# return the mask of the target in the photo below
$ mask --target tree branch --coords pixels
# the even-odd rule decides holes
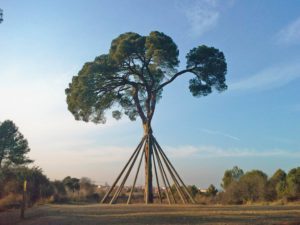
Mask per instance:
[[[156,93],[151,96],[150,109],[150,119],[151,121],[154,114],[156,103]]]
[[[137,109],[138,112],[141,118],[143,123],[145,123],[147,120],[142,108],[141,103],[140,105],[140,101],[138,97],[138,87],[135,87],[133,95],[133,99],[136,105]]]
[[[140,83],[144,86],[148,89],[149,89],[149,85],[143,75],[144,74],[139,73],[136,69],[136,65],[134,64],[133,60],[129,58],[129,61],[132,61],[133,65],[133,69],[131,65],[130,66],[130,62],[128,63],[129,62],[125,62],[125,63],[130,71],[135,75],[137,75],[143,83]]]
[[[160,85],[159,86],[156,90],[157,91],[158,91],[163,88],[163,87],[167,85],[173,81],[179,76],[183,74],[188,72],[192,72],[194,70],[192,69],[186,69],[184,70],[183,70],[179,72],[172,76],[169,80],[165,82]]]

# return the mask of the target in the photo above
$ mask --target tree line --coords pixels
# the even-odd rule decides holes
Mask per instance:
[[[27,156],[30,150],[28,143],[15,124],[9,120],[0,123],[0,210],[9,207],[19,206],[22,197],[23,185],[24,180],[27,180],[28,186],[28,204],[32,205],[39,202],[59,202],[63,203],[75,201],[98,202],[104,196],[104,190],[99,191],[94,183],[88,178],[84,177],[80,179],[68,176],[61,180],[51,181],[43,172],[41,168],[33,166],[27,166],[34,161]],[[279,168],[273,175],[269,177],[263,171],[257,170],[245,172],[240,168],[236,166],[231,169],[225,171],[221,184],[222,190],[218,190],[214,185],[210,185],[205,192],[201,192],[194,184],[188,187],[196,202],[204,204],[212,204],[216,203],[227,204],[243,204],[259,202],[268,202],[279,201],[283,203],[300,200],[300,167],[294,168],[287,172]],[[176,194],[174,190],[177,187],[173,186],[173,192]],[[126,191],[121,195],[126,196]]]
[[[245,204],[263,202],[272,202],[285,203],[300,200],[300,167],[292,168],[287,174],[283,169],[278,169],[272,176],[268,177],[267,174],[259,170],[252,170],[245,173],[241,168],[236,166],[231,169],[225,171],[221,184],[222,189],[218,190],[212,183],[207,190],[201,192],[195,185],[189,186],[190,191],[198,203],[209,204],[215,203],[222,204]]]
[[[99,195],[95,191],[96,187],[90,179],[85,177],[79,179],[68,176],[61,180],[50,181],[50,180],[43,172],[41,168],[34,166],[29,167],[29,164],[33,163],[33,160],[29,159],[27,155],[30,151],[28,142],[13,121],[9,120],[5,120],[4,122],[0,122],[0,211],[10,207],[19,207],[21,203],[22,199],[24,181],[27,180],[27,205],[30,206],[40,202],[57,202],[80,201],[99,201]]]
[[[262,171],[258,170],[254,170],[244,173],[243,170],[235,166],[233,169],[225,171],[224,176],[222,180],[222,186],[224,190],[223,195],[225,202],[237,204],[245,203],[249,202],[268,201],[274,201],[278,200],[289,201],[300,200],[300,167],[294,168],[287,173],[283,169],[278,169],[272,176],[268,177],[267,174]]]

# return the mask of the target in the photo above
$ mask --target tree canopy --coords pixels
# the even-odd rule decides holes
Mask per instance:
[[[243,170],[236,166],[235,165],[232,169],[228,170],[226,170],[222,179],[222,183],[221,185],[224,190],[225,190],[234,182],[238,181],[244,174]]]
[[[77,178],[73,178],[69,176],[66,177],[62,180],[64,181],[62,181],[65,186],[74,193],[75,191],[79,191],[80,187],[80,180]]]
[[[186,56],[186,67],[182,70],[178,70],[179,64],[179,51],[172,38],[161,32],[153,31],[147,36],[143,36],[133,32],[129,32],[122,34],[112,41],[109,53],[97,56],[94,61],[85,63],[78,75],[74,76],[66,91],[68,108],[77,120],[90,121],[97,123],[106,123],[105,112],[110,109],[115,108],[116,110],[112,111],[112,116],[116,119],[120,119],[123,114],[127,115],[130,120],[135,120],[138,115],[142,120],[143,124],[150,123],[154,113],[156,104],[162,95],[163,88],[172,82],[178,77],[184,74],[189,73],[193,75],[189,82],[189,89],[193,96],[198,97],[205,96],[211,93],[214,89],[220,92],[226,90],[225,77],[227,70],[227,64],[223,53],[216,48],[203,45],[191,49]]]
[[[7,120],[1,123],[0,124],[0,168],[5,164],[9,165],[13,164],[14,165],[21,165],[33,162],[33,161],[29,159],[26,155],[30,150],[27,140],[24,137],[19,131],[17,126],[11,121]]]
[[[287,180],[287,191],[290,198],[300,198],[300,167],[298,167],[290,170],[286,178]]]

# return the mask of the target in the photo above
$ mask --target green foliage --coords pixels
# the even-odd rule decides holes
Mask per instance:
[[[147,36],[142,36],[136,33],[130,32],[122,34],[112,41],[109,53],[98,56],[94,61],[85,63],[83,67],[79,72],[77,76],[74,76],[66,91],[68,108],[77,120],[90,121],[97,123],[106,123],[105,112],[110,109],[118,107],[112,112],[114,119],[120,119],[122,114],[127,115],[130,120],[135,120],[137,116],[140,116],[144,124],[150,123],[154,113],[156,104],[162,96],[162,92],[164,87],[183,74],[187,73],[191,73],[196,76],[190,82],[190,90],[194,96],[205,96],[212,92],[212,87],[221,92],[226,89],[225,78],[227,68],[224,54],[217,49],[203,45],[193,49],[187,54],[187,69],[181,71],[177,71],[179,63],[178,57],[179,53],[177,46],[170,37],[161,32],[153,31]]]
[[[300,199],[300,167],[298,167],[290,170],[287,175],[283,170],[279,169],[271,176],[269,180],[267,179],[267,175],[261,171],[257,170],[250,171],[245,174],[241,176],[239,180],[231,182],[226,188],[226,191],[221,194],[223,203],[229,203],[238,204],[247,202],[268,201],[282,200],[285,201],[290,200],[292,201]],[[225,180],[229,180],[233,177],[228,175],[228,170],[224,173],[227,174]],[[224,177],[223,179],[223,185],[224,183]]]
[[[188,188],[189,191],[194,198],[199,192],[198,188],[194,185],[189,185]]]
[[[273,174],[274,175],[270,178],[270,182],[276,186],[278,183],[285,180],[287,175],[286,174],[283,170],[279,169]]]
[[[248,172],[241,177],[239,183],[241,187],[243,199],[245,201],[249,201],[253,202],[257,201],[261,201],[265,200],[266,193],[267,179],[267,175],[261,171],[257,170],[253,170],[249,172]]]
[[[222,203],[231,204],[242,204],[244,201],[244,192],[242,188],[243,188],[240,184],[239,182],[232,182],[231,185],[228,186],[225,193],[224,191],[221,196],[222,196]]]
[[[208,188],[206,194],[208,196],[217,196],[215,195],[219,192],[218,191],[212,183]]]
[[[21,166],[23,167],[3,167],[0,171],[0,197],[4,197],[13,194],[17,195],[17,194],[21,195],[23,191],[23,185],[25,179],[27,182],[28,201],[31,205],[41,199],[50,197],[53,193],[53,189],[48,178],[43,174],[42,170],[38,167],[29,168]]]
[[[79,181],[81,181],[77,178],[73,178],[69,176],[66,177],[62,180],[64,181],[62,181],[65,186],[74,193],[75,191],[79,191],[80,189],[80,185]]]
[[[287,185],[287,193],[289,198],[294,199],[299,199],[300,197],[300,167],[298,167],[290,170],[288,174],[286,179]]]
[[[282,198],[285,194],[286,190],[286,174],[283,170],[279,169],[278,169],[269,180],[268,183],[268,187],[267,196],[268,200],[274,200],[278,198]]]
[[[4,164],[9,165],[22,165],[27,164],[32,162],[33,161],[26,157],[26,154],[31,150],[29,149],[27,140],[24,137],[19,131],[17,126],[11,121],[7,120],[1,123],[0,124],[0,169]]]
[[[55,180],[52,182],[51,183],[54,189],[54,193],[60,195],[66,195],[66,191],[65,186],[63,182],[58,180]]]
[[[52,197],[52,201],[56,203],[65,203],[69,201],[68,197],[67,196],[67,192],[65,186],[63,182],[58,180],[54,180],[56,181],[52,181],[51,184],[53,188],[53,192],[54,192]]]
[[[236,167],[231,171],[230,176],[224,176],[226,179],[223,178],[223,185],[227,184],[225,191],[222,196],[224,202],[228,203],[239,204],[243,203],[250,202],[262,201],[267,200],[267,190],[268,192],[267,183],[268,185],[267,175],[261,171],[257,170],[253,170],[244,174],[243,174],[242,170]],[[227,182],[228,177],[230,178],[229,181],[231,182]],[[227,173],[224,174],[228,174],[228,170]]]
[[[243,170],[236,166],[230,170],[226,170],[222,179],[222,183],[221,185],[224,190],[226,190],[233,182],[237,182],[243,175],[244,174]]]
[[[80,180],[80,195],[84,198],[89,198],[93,196],[95,187],[92,182],[91,179],[90,179],[86,177],[82,177]]]
[[[82,202],[99,202],[100,198],[100,197],[99,193],[96,193],[96,187],[90,179],[86,177],[84,177],[80,179],[74,177],[66,176],[62,181],[56,180],[52,183],[52,185],[54,189],[54,193],[52,198],[53,202],[59,203]]]
[[[225,83],[225,77],[227,70],[227,65],[225,59],[224,54],[217,49],[213,47],[208,47],[204,45],[192,49],[186,56],[187,60],[187,69],[192,69],[192,73],[196,75],[195,78],[191,79],[189,88],[193,96],[201,97],[199,96],[205,96],[211,93],[213,87],[220,92],[226,90],[227,86]]]
[[[33,203],[39,200],[39,199],[46,198],[50,197],[53,193],[53,189],[48,178],[44,175],[42,169],[38,167],[29,168],[25,167],[23,167],[18,169],[19,177],[21,184],[26,178],[27,182],[27,189],[29,194],[30,192],[30,202]]]

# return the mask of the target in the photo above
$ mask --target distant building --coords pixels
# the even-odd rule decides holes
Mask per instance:
[[[98,185],[97,188],[99,190],[107,191],[110,187],[107,183],[104,185]]]
[[[205,193],[209,190],[208,189],[204,189],[198,188],[198,189],[201,193]]]

